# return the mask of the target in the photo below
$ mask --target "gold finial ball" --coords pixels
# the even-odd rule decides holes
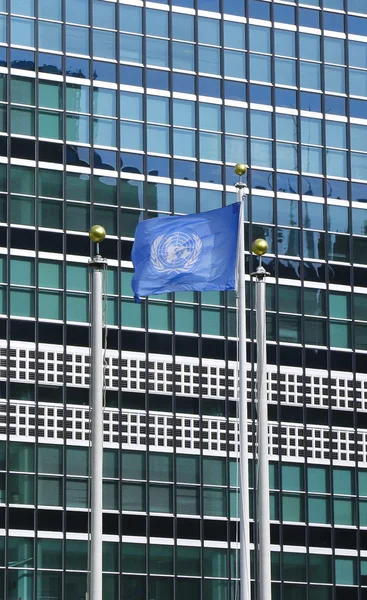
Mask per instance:
[[[95,225],[93,226],[92,226],[89,232],[89,236],[92,242],[99,243],[104,240],[106,236],[106,232],[103,226],[99,225]]]
[[[239,176],[241,176],[245,174],[247,170],[247,165],[243,163],[237,163],[234,168],[234,172]]]
[[[259,256],[263,255],[267,252],[268,248],[268,243],[263,239],[257,239],[253,242],[252,246],[252,249],[253,253]]]

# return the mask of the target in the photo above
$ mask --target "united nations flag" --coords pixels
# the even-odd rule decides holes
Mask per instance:
[[[135,270],[132,285],[135,297],[171,292],[187,291],[230,290],[235,288],[236,278],[236,265],[240,207],[238,202],[223,208],[193,215],[156,218],[143,221],[137,226],[132,253],[132,259]]]

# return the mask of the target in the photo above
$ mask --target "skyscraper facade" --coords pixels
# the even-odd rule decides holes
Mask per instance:
[[[236,201],[234,163],[249,163],[246,226],[246,272],[251,273],[258,264],[248,251],[255,237],[267,239],[267,312],[272,565],[273,600],[361,600],[367,597],[367,88],[367,0],[179,0],[0,0],[0,599],[13,600],[85,600],[88,582],[88,534],[90,421],[89,416],[89,226],[100,222],[109,234],[101,249],[109,264],[106,294],[104,461],[104,600],[236,600],[238,596],[238,461],[236,300],[234,293],[181,293],[156,296],[137,305],[132,298],[130,251],[139,219],[211,210]],[[247,302],[249,451],[252,460],[256,447],[255,361],[253,285],[248,274]],[[252,543],[256,542],[255,466],[251,459],[250,482]],[[256,580],[257,566],[253,551],[252,576]]]

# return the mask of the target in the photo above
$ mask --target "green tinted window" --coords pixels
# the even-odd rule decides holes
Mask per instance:
[[[203,460],[203,483],[211,485],[226,485],[226,463],[225,459],[204,457]]]
[[[46,169],[39,169],[39,195],[42,196],[61,199],[63,198],[63,172]]]
[[[71,570],[86,570],[88,567],[88,542],[79,540],[66,540],[65,559],[65,565],[66,569]]]
[[[63,482],[61,478],[43,477],[38,477],[37,501],[39,505],[50,506],[62,506],[63,502],[62,492],[63,486]]]
[[[39,538],[37,541],[37,547],[38,567],[44,569],[62,569],[62,540],[45,539]]]
[[[10,283],[23,285],[30,286],[34,286],[35,282],[34,277],[35,272],[34,261],[33,259],[22,258],[18,257],[12,257],[10,261]]]
[[[303,491],[304,487],[303,465],[293,465],[283,464],[281,468],[282,470],[282,486],[283,490],[299,491]]]
[[[202,333],[205,335],[213,335],[220,336],[224,334],[224,313],[223,309],[215,309],[203,308],[201,312],[202,320]]]
[[[327,555],[309,554],[309,574],[310,582],[315,583],[332,583],[332,557]]]
[[[68,475],[87,476],[89,475],[89,458],[88,456],[89,452],[87,448],[83,448],[67,447],[66,452],[66,472]]]
[[[47,288],[62,288],[62,263],[52,261],[40,260],[38,264],[39,286]]]
[[[150,512],[154,512],[173,513],[173,491],[172,486],[154,485],[150,485],[149,491],[150,497]]]
[[[34,504],[34,475],[28,475],[8,474],[8,502],[15,504]]]
[[[282,494],[283,514],[283,521],[289,521],[304,522],[304,496],[300,495],[292,494],[286,494]]]
[[[168,575],[173,574],[173,546],[163,545],[149,545],[150,573],[155,574],[166,574]]]
[[[218,516],[227,517],[227,505],[226,490],[209,488],[204,488],[203,493],[204,511],[204,515],[209,516]]]
[[[66,267],[66,285],[67,289],[71,290],[80,291],[88,291],[89,285],[89,274],[87,265],[82,265],[72,264],[68,263]]]
[[[176,508],[178,514],[192,515],[196,515],[200,514],[200,490],[198,487],[194,487],[176,486]]]
[[[10,289],[10,314],[15,316],[34,317],[35,315],[35,295],[33,290],[19,289]]]
[[[325,291],[320,289],[304,288],[303,292],[304,296],[304,310],[305,314],[316,316],[325,316]]]
[[[13,471],[34,472],[35,468],[34,456],[35,446],[31,444],[27,444],[14,442],[9,442],[9,470]]]
[[[171,316],[171,304],[148,302],[148,320],[150,329],[156,329],[165,331],[169,331],[172,329]]]
[[[354,494],[354,481],[353,472],[351,469],[335,468],[333,470],[333,490],[335,494]]]
[[[40,445],[38,447],[38,473],[55,474],[62,474],[63,470],[63,450],[62,446]]]
[[[173,481],[173,455],[157,453],[151,453],[149,457],[149,477],[151,481]]]
[[[12,165],[10,169],[10,178],[11,192],[14,193],[34,195],[35,191],[35,174],[34,169],[29,168],[21,166]]]
[[[66,312],[68,321],[83,322],[88,322],[89,320],[88,300],[88,296],[80,294],[76,294],[68,293],[66,299]]]
[[[300,287],[286,286],[281,285],[278,289],[279,297],[279,307],[281,312],[290,313],[300,313],[301,311],[300,303],[301,289]]]
[[[88,481],[79,479],[66,479],[66,503],[68,507],[81,508],[88,508]]]
[[[176,455],[176,478],[178,482],[185,483],[200,483],[199,456],[194,456]]]
[[[204,548],[203,565],[204,577],[227,577],[227,549],[209,548]]]
[[[329,471],[328,467],[316,466],[308,466],[307,470],[308,486],[308,491],[310,492],[329,493]]]
[[[38,300],[39,318],[46,319],[51,319],[58,320],[62,319],[63,315],[63,298],[61,293],[50,292],[40,291],[38,295]]]
[[[306,581],[306,554],[302,554],[293,552],[283,552],[283,574],[284,580],[289,581],[294,581],[299,582]]]
[[[21,225],[34,226],[35,224],[35,199],[30,197],[18,196],[10,196],[9,203],[9,216],[11,224],[17,224]]]
[[[308,517],[310,523],[330,523],[330,498],[326,496],[311,496],[311,494],[308,498]]]
[[[200,576],[200,548],[194,547],[176,546],[176,557],[177,575],[192,576]]]
[[[146,476],[145,464],[146,456],[144,452],[124,451],[121,456],[122,468],[122,479],[145,480]]]
[[[122,483],[122,510],[133,511],[145,511],[146,502],[145,497],[145,484]]]
[[[122,326],[133,328],[135,327],[140,328],[144,327],[144,321],[145,323],[144,315],[143,304],[136,303],[132,300],[124,300],[121,304],[121,322]]]
[[[11,107],[11,134],[33,136],[35,135],[35,112],[33,108],[25,108]]]
[[[335,579],[337,585],[356,585],[356,559],[352,558],[335,558]]]
[[[198,312],[196,307],[190,306],[179,305],[175,305],[175,323],[176,331],[191,333],[198,333]]]
[[[81,175],[77,173],[66,173],[66,198],[70,200],[89,202],[90,200],[90,195],[89,176],[84,174]]]
[[[126,573],[146,573],[146,544],[128,543],[123,543],[121,547],[122,563],[122,571]]]
[[[110,478],[118,478],[118,454],[117,450],[108,449],[104,449],[103,454],[103,477]]]
[[[103,508],[106,510],[119,510],[118,501],[118,487],[117,482],[105,481],[103,484]]]
[[[355,503],[354,499],[340,498],[334,498],[334,518],[335,524],[344,525],[355,525]]]
[[[329,303],[330,317],[336,318],[340,318],[345,319],[350,318],[350,294],[345,294],[330,292],[329,295]]]
[[[61,84],[57,83],[43,81],[39,81],[39,106],[43,108],[62,109],[62,88]]]
[[[35,105],[35,80],[22,77],[16,77],[12,76],[11,79],[11,99],[12,103],[18,103],[22,104]]]

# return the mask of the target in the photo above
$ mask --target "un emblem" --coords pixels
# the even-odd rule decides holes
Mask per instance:
[[[163,273],[182,273],[191,271],[199,259],[202,248],[202,242],[199,236],[193,233],[174,232],[168,235],[163,234],[158,236],[153,242],[151,249],[151,262],[156,271]]]

